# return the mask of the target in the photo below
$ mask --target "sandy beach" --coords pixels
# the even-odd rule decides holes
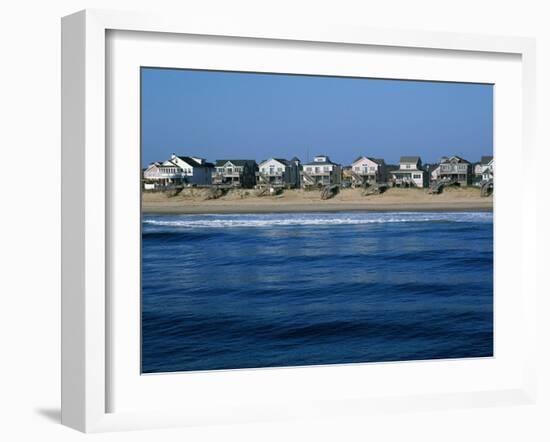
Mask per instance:
[[[393,188],[380,195],[363,196],[360,189],[344,189],[336,196],[327,200],[322,200],[319,191],[286,190],[282,195],[257,197],[254,189],[236,189],[217,199],[206,199],[208,191],[190,188],[175,196],[161,192],[142,192],[142,212],[152,214],[248,213],[361,211],[490,211],[493,207],[493,197],[481,197],[479,188],[446,188],[442,194],[436,195],[427,194],[427,189],[407,189]]]

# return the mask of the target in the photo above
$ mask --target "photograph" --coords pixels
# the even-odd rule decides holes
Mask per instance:
[[[140,68],[140,156],[141,220],[141,374],[214,370],[251,369],[494,357],[493,232],[494,158],[493,154],[494,84],[276,73],[164,68],[151,66]]]

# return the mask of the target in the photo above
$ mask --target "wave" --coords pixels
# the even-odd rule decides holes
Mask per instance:
[[[313,226],[336,225],[353,225],[399,223],[423,223],[438,222],[461,223],[492,223],[494,215],[490,212],[434,212],[366,213],[338,213],[322,214],[318,213],[284,214],[259,214],[221,215],[188,215],[166,216],[148,216],[143,219],[143,225],[163,227],[191,228],[265,227],[286,226]]]

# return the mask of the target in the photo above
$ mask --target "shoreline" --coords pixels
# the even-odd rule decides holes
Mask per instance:
[[[333,204],[265,204],[259,205],[237,204],[219,206],[215,205],[194,205],[190,206],[172,205],[160,205],[156,207],[150,204],[142,204],[142,215],[149,215],[203,214],[254,214],[277,213],[352,212],[489,212],[493,211],[492,202],[487,204],[483,203],[456,203],[452,204],[430,203],[415,204],[389,203],[364,205],[339,203]]]

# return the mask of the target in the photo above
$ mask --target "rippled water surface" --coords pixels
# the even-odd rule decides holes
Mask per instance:
[[[142,372],[160,372],[326,364],[492,356],[493,350],[493,218],[489,212],[449,213],[354,213],[319,214],[205,215],[143,216],[142,243]]]

